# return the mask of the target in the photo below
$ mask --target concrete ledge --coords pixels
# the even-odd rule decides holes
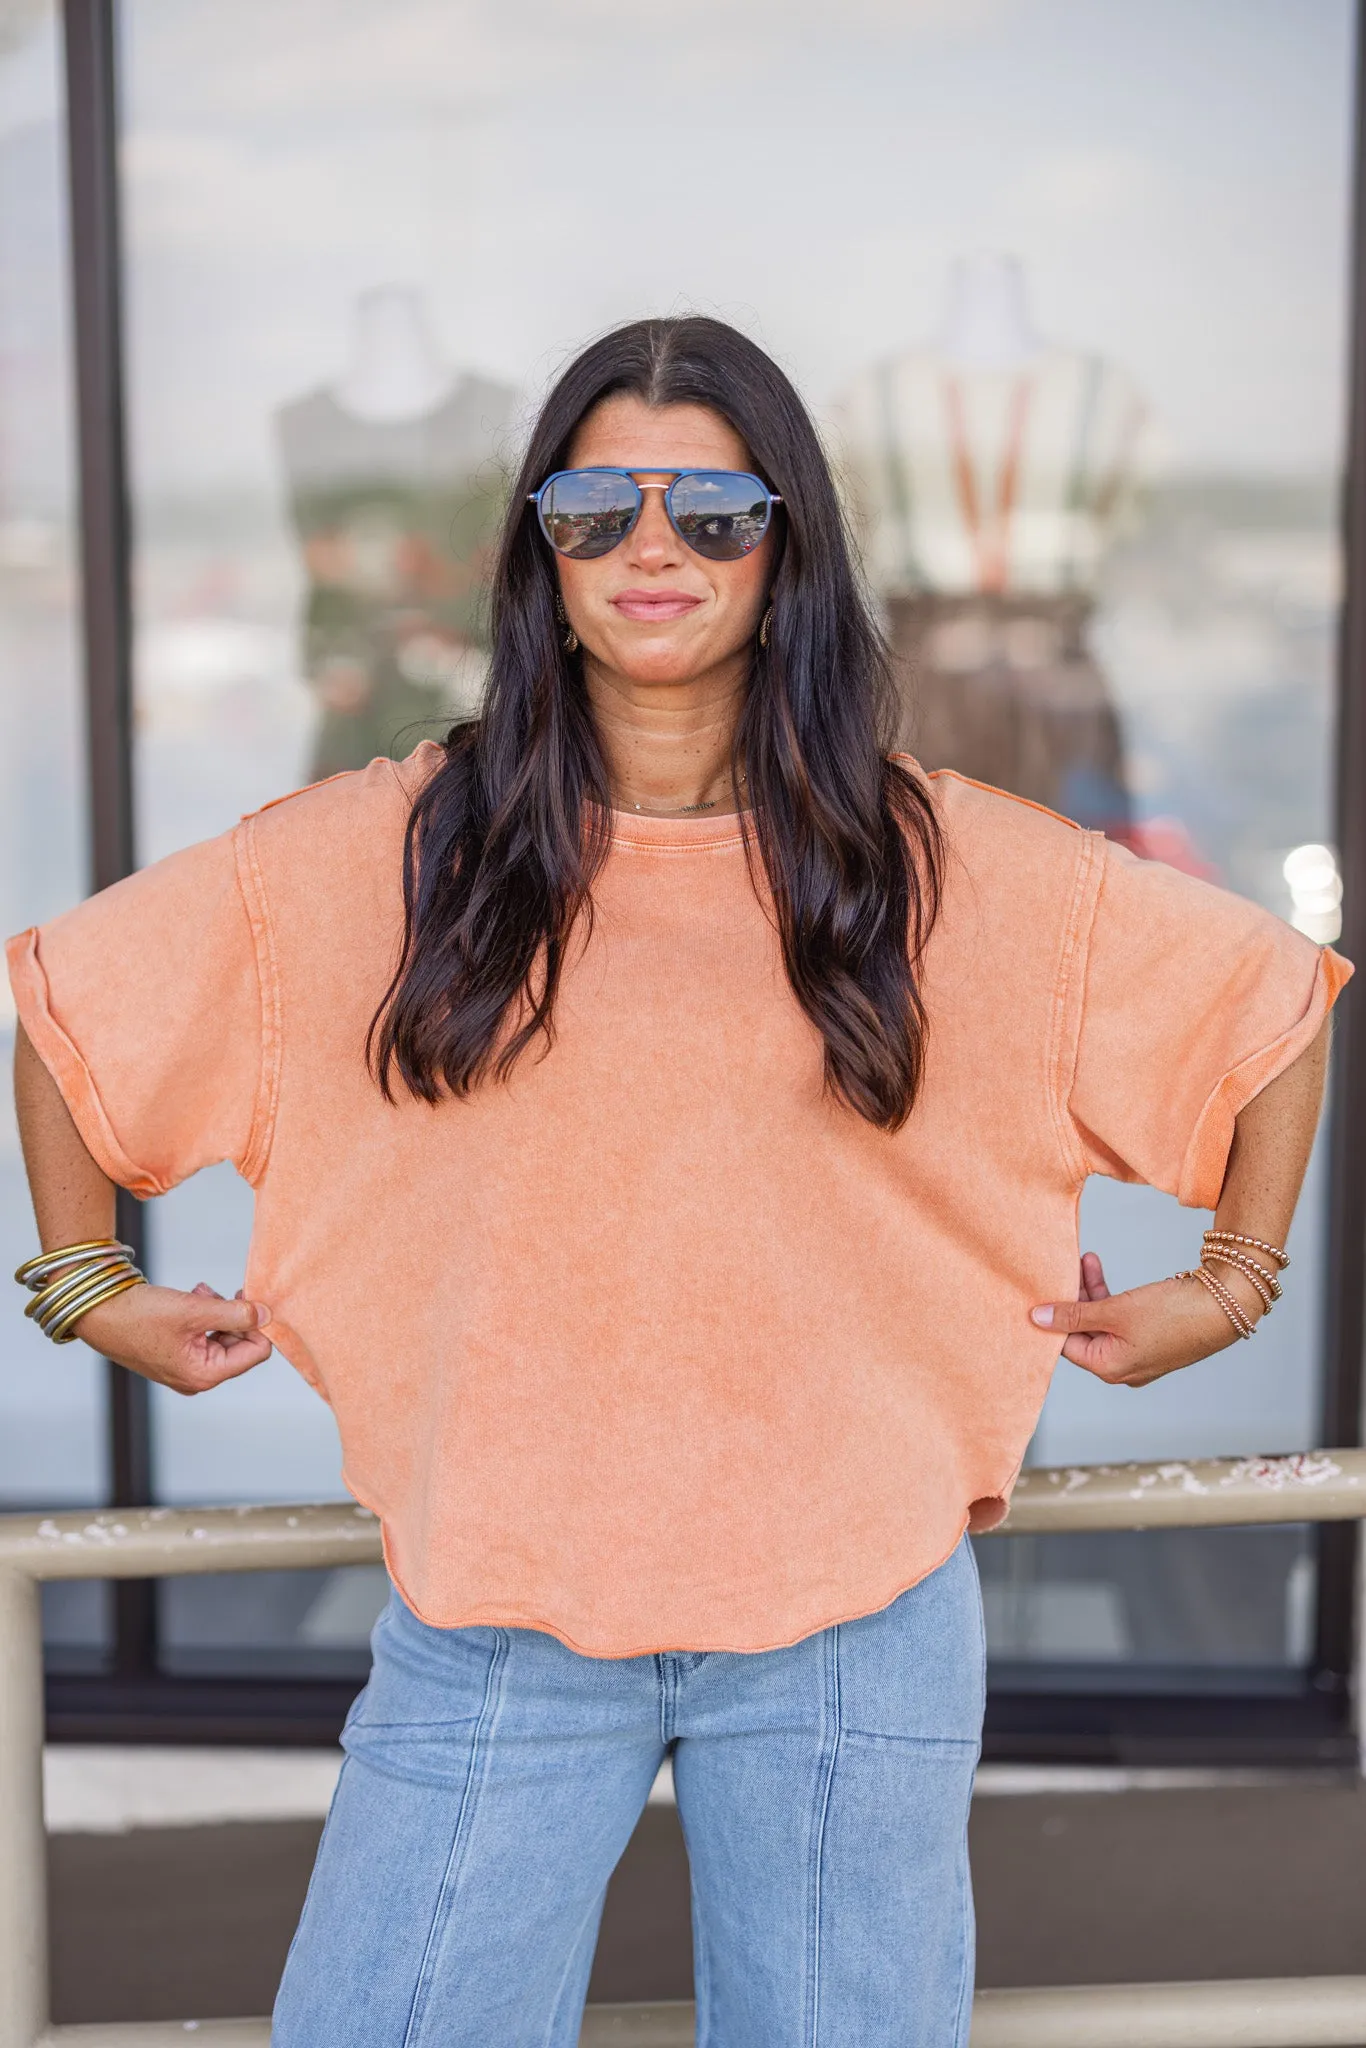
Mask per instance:
[[[70,2026],[51,2029],[41,2035],[33,2048],[171,2048],[172,2043],[181,2048],[269,2048],[270,2022],[264,2019],[176,2022],[139,2022]]]
[[[379,1523],[369,1511],[347,1502],[304,1505],[66,1511],[46,1515],[0,1515],[0,1570],[31,1579],[117,1578],[285,1568],[323,1568],[382,1562]],[[1238,1525],[1366,1519],[1366,1449],[1341,1449],[1276,1456],[1033,1469],[1021,1474],[1006,1521],[993,1534]]]
[[[995,1533],[1017,1535],[1058,1531],[1247,1525],[1304,1521],[1352,1520],[1366,1516],[1366,1450],[1342,1449],[1273,1456],[1030,1469],[1020,1475],[1006,1520]]]
[[[646,2007],[600,2005],[587,2007],[579,2048],[695,2048],[694,2008],[692,2004],[662,2002]]]
[[[986,1991],[975,2002],[970,2048],[1361,2048],[1366,2041],[1366,1976]],[[269,2021],[245,2020],[63,2027],[47,2031],[34,2048],[172,2048],[269,2048]],[[694,2048],[693,2005],[679,2002],[646,2007],[598,2006],[587,2009],[580,2048]]]
[[[0,1515],[0,1570],[36,1580],[139,1577],[272,1569],[313,1569],[382,1562],[380,1525],[370,1512],[348,1501],[309,1505],[63,1511],[49,1515]]]
[[[1000,1991],[983,1991],[975,2002],[970,2048],[1360,2048],[1366,2041],[1366,1977],[1325,1977]]]

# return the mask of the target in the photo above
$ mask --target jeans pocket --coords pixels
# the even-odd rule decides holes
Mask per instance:
[[[965,1538],[945,1562],[880,1612],[840,1627],[841,1722],[846,1730],[874,1738],[942,1745],[946,1757],[963,1746],[974,1750],[980,1741],[985,1698],[985,1657],[980,1590],[974,1556]]]

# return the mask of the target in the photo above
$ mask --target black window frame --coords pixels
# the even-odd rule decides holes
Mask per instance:
[[[91,887],[106,888],[136,866],[133,782],[131,532],[124,415],[117,81],[118,0],[63,0],[74,385],[78,460]],[[1358,1547],[1356,1525],[1317,1528],[1318,1604],[1314,1660],[1298,1693],[1277,1697],[1181,1694],[992,1692],[987,1715],[986,1754],[997,1760],[1177,1763],[1355,1762],[1357,1747],[1351,1713]],[[55,1740],[313,1744],[334,1742],[355,1689],[354,1680],[180,1677],[159,1669],[155,1581],[119,1581],[111,1592],[111,1654],[104,1672],[48,1674],[48,1734]],[[1347,455],[1341,508],[1346,574],[1339,633],[1336,735],[1336,827],[1344,885],[1343,950],[1366,960],[1366,474],[1366,0],[1357,7]],[[1345,1447],[1360,1442],[1363,1344],[1366,1333],[1366,1026],[1360,998],[1350,988],[1340,1008],[1335,1041],[1322,1444]],[[147,1382],[108,1363],[108,1498],[114,1506],[141,1506],[152,1501],[151,1416]],[[140,1251],[145,1236],[140,1203],[121,1194],[118,1229]]]

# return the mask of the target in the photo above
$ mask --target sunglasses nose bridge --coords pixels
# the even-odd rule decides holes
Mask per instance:
[[[639,482],[640,507],[627,538],[626,545],[648,552],[656,552],[662,548],[666,555],[683,550],[684,545],[675,525],[669,507],[669,483]]]

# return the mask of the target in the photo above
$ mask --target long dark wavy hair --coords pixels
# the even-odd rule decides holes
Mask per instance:
[[[926,1026],[918,966],[938,907],[943,854],[938,825],[923,785],[888,757],[895,707],[888,655],[856,575],[837,494],[815,429],[794,387],[774,361],[733,327],[707,317],[632,322],[594,341],[563,372],[542,407],[511,494],[492,584],[492,664],[481,714],[448,732],[445,761],[417,795],[407,829],[403,873],[405,917],[400,963],[370,1028],[366,1055],[389,1100],[397,1077],[412,1094],[433,1103],[504,1077],[537,1037],[552,1046],[554,1005],[572,932],[592,912],[591,887],[611,844],[610,785],[578,654],[567,653],[556,613],[557,573],[527,495],[567,462],[576,428],[610,394],[631,393],[650,405],[703,404],[728,421],[748,447],[754,469],[782,499],[769,640],[756,645],[733,748],[732,780],[743,770],[752,807],[742,821],[754,877],[761,862],[791,990],[823,1038],[826,1086],[854,1112],[890,1131],[909,1116],[923,1072]]]

